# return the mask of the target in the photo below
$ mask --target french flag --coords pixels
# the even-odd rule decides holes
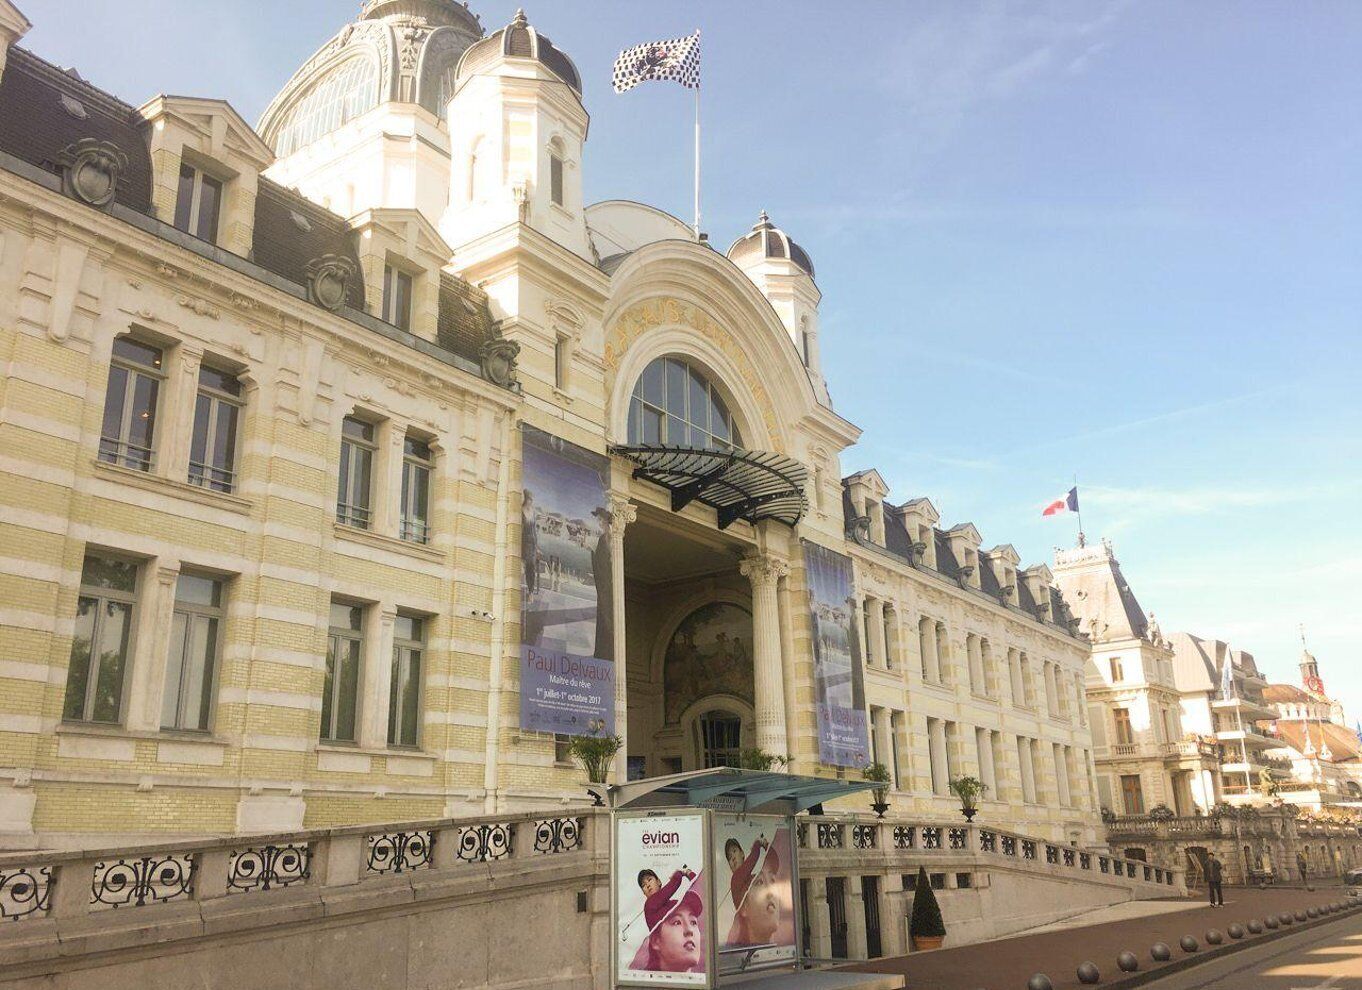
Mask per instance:
[[[1048,504],[1044,509],[1042,515],[1048,517],[1065,513],[1077,513],[1079,508],[1077,488],[1075,487],[1070,489],[1066,495]]]

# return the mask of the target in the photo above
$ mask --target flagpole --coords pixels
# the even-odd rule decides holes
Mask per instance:
[[[1082,502],[1077,493],[1076,472],[1073,476],[1073,485],[1077,507],[1078,539],[1078,547],[1083,548],[1086,544],[1085,536],[1082,522],[1081,507]]]
[[[695,88],[694,181],[694,229],[697,243],[701,236],[701,210],[700,203],[701,181],[701,139],[700,116],[700,85],[698,79]]]

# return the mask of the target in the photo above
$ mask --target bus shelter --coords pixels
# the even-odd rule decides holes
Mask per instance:
[[[719,987],[739,975],[766,970],[798,970],[803,953],[794,816],[822,803],[873,788],[873,783],[730,768],[716,768],[633,781],[599,789],[598,794],[611,810],[612,969],[616,986]]]

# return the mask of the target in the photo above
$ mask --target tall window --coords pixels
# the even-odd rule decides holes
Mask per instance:
[[[432,459],[429,447],[426,443],[408,436],[404,442],[404,453],[401,498],[401,516],[400,535],[402,539],[423,544],[429,542],[430,498],[430,481],[432,470]]]
[[[101,461],[149,472],[154,461],[159,388],[164,376],[162,350],[127,337],[114,340],[98,457]]]
[[[378,99],[378,66],[375,58],[359,57],[348,61],[324,77],[295,104],[275,138],[276,152],[281,158],[341,127],[345,123],[377,105]]]
[[[1121,775],[1121,781],[1124,809],[1126,815],[1140,815],[1144,813],[1144,805],[1140,775]]]
[[[217,663],[222,617],[222,582],[208,577],[182,573],[177,581],[161,720],[162,728],[208,731],[215,670]]]
[[[320,737],[323,741],[344,742],[355,742],[359,674],[362,660],[363,610],[362,606],[333,602],[330,609],[330,623],[322,704]]]
[[[703,768],[740,765],[741,749],[741,719],[736,715],[717,710],[707,712],[698,719],[697,726]]]
[[[728,450],[741,445],[741,438],[725,403],[704,374],[681,358],[657,358],[647,366],[634,387],[629,408],[628,441],[632,444],[663,444]]]
[[[237,442],[241,405],[241,385],[231,373],[204,366],[200,368],[188,477],[189,483],[229,493],[235,489],[235,465],[237,457]]]
[[[555,146],[551,149],[549,158],[550,164],[550,182],[551,198],[554,205],[564,206],[564,162],[561,149],[555,141]]]
[[[216,243],[221,205],[223,185],[221,181],[186,163],[182,163],[180,168],[174,226],[178,229],[210,243]]]
[[[383,309],[382,317],[384,321],[404,330],[410,330],[413,280],[410,274],[387,265],[384,272]]]
[[[1111,679],[1113,683],[1121,683],[1124,679],[1123,666],[1120,657],[1112,657],[1110,660]]]
[[[1122,708],[1113,708],[1113,714],[1116,743],[1122,745],[1129,745],[1134,743],[1134,739],[1130,716],[1128,709]]]
[[[388,741],[390,745],[415,748],[419,745],[420,697],[424,635],[424,621],[416,617],[399,614],[395,619],[393,664],[389,708]]]
[[[84,560],[62,717],[74,721],[116,723],[120,721],[124,677],[128,656],[136,589],[137,565],[128,561],[88,554]]]
[[[371,520],[371,499],[373,460],[376,448],[373,425],[351,417],[346,417],[343,422],[338,483],[337,519],[340,523],[368,530]]]

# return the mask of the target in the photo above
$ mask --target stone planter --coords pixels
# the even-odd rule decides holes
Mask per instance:
[[[928,951],[941,948],[944,940],[944,936],[923,936],[911,935],[912,951]]]

